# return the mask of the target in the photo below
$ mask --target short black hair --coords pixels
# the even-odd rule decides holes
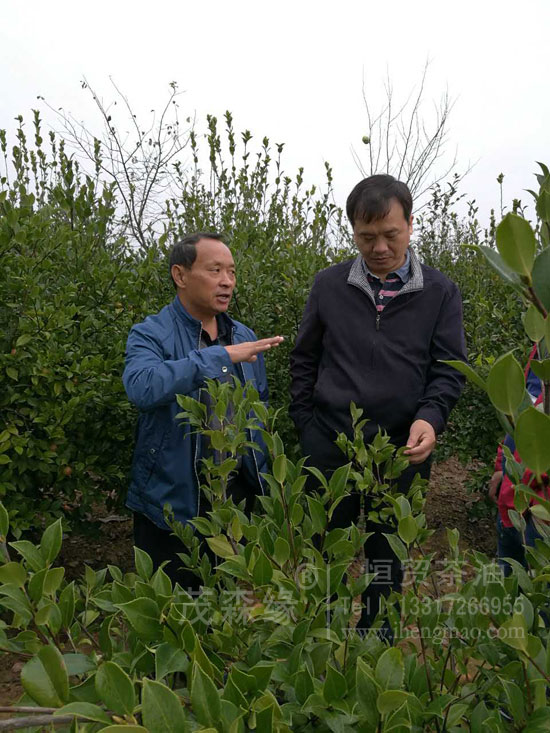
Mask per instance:
[[[383,218],[388,214],[392,200],[396,199],[402,206],[405,220],[409,221],[412,211],[412,195],[407,185],[388,174],[378,174],[364,179],[357,184],[349,195],[346,204],[346,213],[352,227],[358,219],[369,223]]]
[[[198,242],[204,239],[211,239],[226,243],[222,234],[214,232],[197,232],[186,236],[174,244],[170,251],[169,258],[169,265],[170,275],[172,278],[171,271],[173,265],[183,265],[187,270],[191,268],[196,259],[197,254],[196,249]]]

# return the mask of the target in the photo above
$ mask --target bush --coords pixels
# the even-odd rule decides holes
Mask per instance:
[[[0,310],[0,371],[4,385],[0,397],[0,495],[11,513],[12,529],[17,533],[36,524],[38,518],[62,515],[84,517],[103,495],[117,496],[124,489],[132,445],[134,416],[120,381],[125,340],[129,327],[162,301],[162,290],[167,290],[157,264],[158,254],[152,247],[146,257],[138,257],[125,241],[113,237],[110,229],[116,204],[111,190],[84,176],[52,136],[52,156],[47,159],[38,133],[38,147],[29,154],[22,133],[13,159],[17,175],[9,187],[5,176],[0,193],[0,288],[3,295]],[[31,159],[41,161],[33,188]]]
[[[57,722],[69,726],[76,716],[83,730],[138,730],[152,733],[193,730],[234,731],[430,731],[493,730],[545,730],[550,723],[547,629],[539,621],[548,610],[547,583],[550,549],[540,542],[532,556],[537,576],[531,579],[521,567],[508,579],[481,554],[462,555],[456,530],[449,530],[449,557],[435,564],[421,549],[430,535],[423,514],[425,482],[414,482],[406,496],[393,493],[392,482],[407,463],[380,434],[371,446],[363,445],[359,411],[354,411],[355,439],[340,437],[339,442],[351,460],[309,494],[303,491],[306,476],[302,461],[291,462],[256,392],[212,384],[211,395],[226,406],[233,399],[235,423],[222,423],[216,439],[230,457],[219,468],[207,463],[204,489],[213,510],[185,527],[174,527],[186,546],[185,561],[202,578],[203,593],[193,598],[153,565],[147,554],[135,549],[136,573],[123,574],[116,567],[86,573],[79,582],[65,583],[64,570],[53,565],[63,539],[60,520],[47,529],[38,545],[18,541],[9,545],[19,558],[0,564],[0,609],[6,622],[0,630],[0,648],[26,660],[20,675],[25,694],[13,711],[29,716],[25,724]],[[328,530],[327,521],[341,498],[354,488],[375,497],[376,512],[396,525],[390,544],[408,571],[403,593],[389,596],[369,635],[354,632],[355,600],[375,576],[351,573],[350,564],[361,552],[366,536],[361,517],[356,526]],[[273,457],[260,510],[249,518],[226,495],[227,475],[245,444],[252,413],[270,427],[264,435]],[[202,405],[182,396],[183,417],[198,429],[204,429]],[[376,633],[387,619],[399,643],[389,648]],[[216,567],[198,550],[201,535],[219,559]],[[0,505],[0,538],[8,533],[7,513]]]

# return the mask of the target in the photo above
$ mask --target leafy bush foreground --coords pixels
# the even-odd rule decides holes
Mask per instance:
[[[458,531],[448,530],[449,548],[446,559],[422,550],[431,533],[424,520],[425,482],[416,479],[406,496],[395,492],[392,485],[408,462],[381,433],[369,447],[363,444],[361,411],[353,408],[354,439],[340,435],[339,444],[350,460],[327,481],[318,472],[305,469],[303,460],[290,461],[268,413],[253,390],[210,383],[210,389],[218,414],[233,413],[232,423],[223,420],[215,435],[206,423],[203,404],[181,396],[182,418],[209,435],[229,457],[219,466],[206,462],[203,489],[213,509],[187,526],[172,525],[182,542],[182,561],[202,579],[202,592],[191,594],[171,582],[161,567],[154,572],[149,555],[135,548],[136,573],[123,574],[117,567],[86,571],[80,581],[65,582],[63,568],[54,565],[62,543],[61,519],[48,527],[38,545],[24,540],[9,543],[9,555],[0,567],[0,648],[23,659],[21,681],[26,694],[13,709],[13,722],[37,731],[40,725],[56,724],[73,731],[262,731],[543,731],[549,727],[550,651],[547,626],[550,546],[540,540],[532,554],[535,578],[518,565],[509,579],[481,553],[460,553]],[[329,529],[328,522],[339,501],[352,490],[367,493],[374,499],[369,519],[394,523],[391,545],[405,567],[406,578],[402,594],[393,593],[383,604],[373,629],[355,630],[361,593],[377,576],[364,570],[364,516],[349,528]],[[273,464],[256,511],[248,518],[227,493],[228,478],[247,442],[247,431],[260,420],[267,428],[264,433]],[[8,513],[0,505],[0,536],[8,535]],[[201,538],[218,558],[215,567],[200,548]],[[389,623],[395,638],[393,647],[383,640]],[[318,488],[304,491],[310,473]]]

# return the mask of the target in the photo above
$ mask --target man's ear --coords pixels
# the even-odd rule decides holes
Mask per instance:
[[[411,215],[409,220],[409,224],[408,226],[409,230],[409,234],[412,234],[413,232],[413,215]]]
[[[187,278],[187,270],[184,266],[175,264],[171,268],[171,274],[174,281],[177,287],[185,290]]]

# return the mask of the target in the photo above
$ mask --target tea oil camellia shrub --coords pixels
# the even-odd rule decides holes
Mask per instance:
[[[125,487],[135,418],[120,381],[125,341],[129,327],[162,301],[158,295],[163,289],[154,249],[141,258],[111,230],[116,203],[111,189],[80,173],[78,165],[66,153],[63,145],[52,134],[50,155],[46,155],[36,115],[35,148],[28,149],[22,121],[13,155],[15,177],[9,182],[5,175],[0,182],[0,287],[2,294],[0,306],[0,495],[10,513],[14,533],[36,526],[37,517],[84,517],[91,512],[93,502],[121,494]],[[0,137],[1,150],[6,154],[6,137]]]
[[[450,528],[447,558],[438,562],[426,551],[425,482],[416,480],[405,495],[396,493],[393,482],[408,463],[381,432],[370,446],[362,441],[362,411],[352,405],[353,435],[338,437],[344,463],[329,480],[288,457],[275,427],[275,414],[261,403],[254,388],[211,382],[207,385],[219,423],[214,431],[208,423],[202,403],[180,395],[181,418],[204,433],[227,458],[220,466],[205,460],[202,487],[212,509],[186,526],[171,523],[182,542],[181,560],[202,579],[202,591],[195,595],[172,583],[161,567],[155,572],[148,554],[135,549],[136,572],[124,574],[114,566],[96,572],[88,567],[80,581],[68,583],[54,562],[63,541],[60,520],[48,527],[38,545],[27,541],[10,542],[0,572],[0,650],[21,656],[24,695],[3,724],[33,726],[55,723],[67,730],[96,731],[319,731],[448,731],[545,731],[550,725],[550,642],[548,636],[550,545],[541,539],[530,553],[531,573],[516,564],[510,578],[480,553],[461,553],[458,532]],[[384,602],[372,630],[354,629],[361,594],[376,575],[352,572],[367,537],[362,516],[349,528],[329,529],[328,522],[338,502],[353,489],[373,496],[371,519],[392,523],[394,532],[386,536],[407,571],[402,593],[393,593]],[[521,409],[515,362],[505,355],[486,384],[469,368],[460,366],[479,387],[487,387],[497,409],[511,411],[501,419],[515,426],[516,443],[528,445],[528,465],[539,473],[550,465],[549,441],[532,441],[550,418],[530,408]],[[250,518],[227,494],[228,481],[249,441],[249,431],[262,427],[273,469],[265,477],[265,490]],[[393,628],[394,644],[390,647],[378,632],[386,622]],[[0,536],[8,536],[8,513],[0,506]],[[205,541],[217,558],[214,566],[199,546]],[[317,488],[303,490],[309,473]],[[538,300],[546,296],[540,287],[532,289]]]

